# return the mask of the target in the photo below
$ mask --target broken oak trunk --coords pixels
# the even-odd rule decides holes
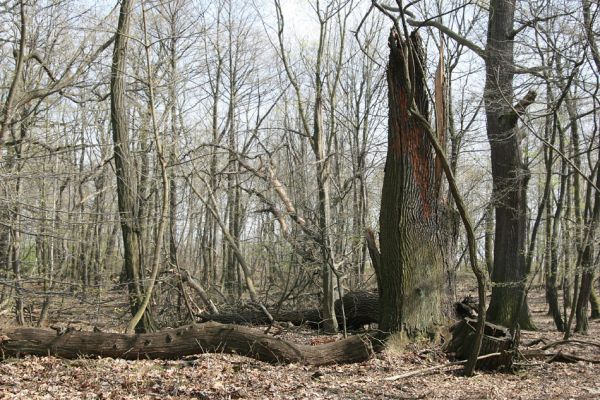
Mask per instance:
[[[497,356],[481,359],[477,361],[476,368],[483,370],[495,370],[501,368],[511,368],[514,354],[514,343],[512,338],[508,329],[502,326],[486,322],[485,326],[484,335],[479,354],[481,356],[494,353],[501,353]],[[470,355],[474,344],[475,336],[476,319],[465,318],[451,327],[452,338],[444,347],[444,351],[449,354],[452,353],[457,360],[466,360]]]
[[[370,358],[374,351],[379,349],[380,343],[365,335],[358,335],[334,342],[313,346],[298,344],[275,338],[246,327],[209,322],[210,323],[188,325],[175,329],[169,329],[153,333],[129,334],[99,332],[71,331],[59,334],[52,330],[24,327],[0,328],[0,352],[3,357],[30,355],[46,356],[50,355],[66,358],[77,358],[83,356],[94,356],[120,358],[133,360],[146,358],[151,359],[177,359],[185,356],[203,353],[222,353],[237,354],[270,363],[300,363],[314,365],[361,362]]]
[[[378,257],[378,281],[380,292],[380,312],[379,329],[390,333],[403,332],[408,338],[433,337],[444,319],[444,305],[447,301],[444,290],[445,276],[444,254],[449,243],[446,225],[447,205],[441,189],[443,178],[441,166],[422,120],[429,120],[429,105],[424,71],[425,55],[421,41],[416,32],[405,38],[393,28],[389,38],[390,55],[387,71],[389,115],[387,151],[381,198],[380,225],[380,253]],[[444,143],[443,137],[438,137],[439,142]]]

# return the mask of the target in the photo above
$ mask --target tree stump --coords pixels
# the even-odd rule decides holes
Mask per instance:
[[[493,370],[507,368],[511,368],[513,361],[515,344],[508,329],[502,326],[489,323],[486,322],[483,340],[479,356],[495,353],[500,353],[500,355],[479,360],[476,366],[477,369],[486,370]],[[445,352],[452,355],[458,360],[466,360],[470,356],[473,346],[475,335],[476,319],[465,318],[449,328],[453,338],[443,347]]]

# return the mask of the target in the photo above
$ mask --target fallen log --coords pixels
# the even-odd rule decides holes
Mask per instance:
[[[212,321],[225,324],[248,325],[267,325],[271,323],[264,312],[255,310],[243,310],[234,312],[221,312],[218,314],[209,314],[205,313],[201,314],[199,318],[202,322]],[[289,322],[295,325],[299,325],[306,324],[311,327],[317,328],[322,320],[319,310],[315,309],[309,309],[307,310],[283,310],[278,312],[270,311],[275,321],[282,322]]]
[[[360,362],[369,359],[373,353],[381,348],[381,343],[366,335],[356,335],[339,341],[313,346],[297,344],[272,337],[246,327],[209,322],[210,323],[188,325],[175,329],[169,329],[153,333],[137,334],[129,334],[68,330],[61,332],[39,328],[21,327],[0,327],[0,353],[3,357],[31,355],[45,356],[50,355],[71,359],[83,356],[94,356],[118,358],[133,360],[140,359],[178,359],[185,356],[203,353],[218,353],[238,354],[269,363],[299,363],[313,365],[319,365]]]
[[[346,324],[349,329],[357,329],[365,325],[378,322],[379,316],[379,296],[377,292],[361,291],[357,291],[353,292],[350,292],[343,296],[344,312],[346,316]],[[341,320],[342,316],[342,302],[338,299],[335,303],[335,308],[338,319],[339,325],[343,325]]]
[[[350,329],[357,329],[365,325],[378,322],[379,306],[379,301],[377,293],[364,291],[359,291],[355,292],[350,292],[343,297],[343,301],[346,320],[346,326]],[[262,311],[256,311],[248,310],[227,313],[223,312],[219,314],[203,314],[199,317],[201,321],[212,321],[229,324],[262,325],[271,323]],[[316,309],[298,310],[291,310],[269,311],[275,321],[285,322],[289,322],[295,325],[300,325],[305,324],[313,328],[319,328],[323,320],[320,310]],[[335,303],[335,307],[339,325],[342,326],[343,322],[341,308],[342,302],[338,299]]]
[[[476,368],[483,370],[493,370],[501,368],[510,368],[512,365],[515,351],[515,345],[508,329],[502,326],[486,322],[485,326],[484,335],[480,350]],[[445,344],[444,351],[458,360],[466,360],[470,355],[474,344],[476,319],[465,318],[449,328],[452,335],[451,340]],[[498,355],[494,357],[487,357],[482,359],[482,356],[497,353]]]

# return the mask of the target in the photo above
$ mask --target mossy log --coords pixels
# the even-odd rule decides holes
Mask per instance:
[[[357,329],[367,324],[378,322],[379,308],[379,301],[377,293],[364,291],[349,292],[343,297],[344,311],[346,318],[346,324],[349,329]],[[210,314],[202,314],[199,318],[203,321],[213,321],[231,324],[262,325],[271,323],[263,311],[248,311],[240,311],[228,313]],[[300,325],[305,324],[313,328],[319,328],[323,320],[320,310],[316,309],[296,310],[283,310],[279,311],[269,310],[275,321],[285,322],[289,322],[295,325]],[[342,307],[341,309],[342,302],[338,299],[335,303],[336,314],[339,326],[343,326]]]
[[[508,329],[502,326],[486,322],[484,335],[479,355],[482,356],[487,354],[500,353],[500,355],[483,359],[477,362],[476,368],[483,370],[494,370],[502,368],[511,368],[514,355],[514,343],[512,338]],[[452,355],[458,360],[464,360],[468,359],[473,348],[475,335],[476,319],[465,318],[449,328],[452,335],[451,339],[444,347],[445,352]]]
[[[360,362],[368,359],[380,346],[377,341],[366,335],[357,335],[341,340],[315,346],[297,344],[269,336],[247,327],[209,322],[210,323],[188,325],[175,329],[169,329],[153,333],[137,334],[129,334],[67,330],[63,333],[45,329],[24,327],[0,327],[0,353],[3,357],[31,355],[45,356],[50,355],[69,359],[94,356],[128,359],[176,359],[186,356],[203,353],[221,353],[238,354],[269,363],[299,363],[313,365],[319,365]]]

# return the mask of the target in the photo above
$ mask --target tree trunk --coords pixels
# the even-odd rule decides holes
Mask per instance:
[[[486,207],[485,216],[485,221],[484,246],[485,262],[489,277],[493,272],[493,265],[494,261],[493,257],[494,241],[494,208],[493,203],[491,200]]]
[[[117,184],[118,205],[123,238],[124,258],[124,268],[129,290],[129,299],[132,315],[135,315],[144,297],[142,281],[142,262],[138,196],[137,189],[137,181],[134,160],[129,148],[129,136],[125,97],[125,78],[127,47],[130,23],[134,0],[122,0],[111,68],[111,123],[113,135],[115,168]],[[136,332],[147,332],[154,330],[154,323],[149,306],[136,328]]]
[[[379,277],[380,289],[380,329],[385,332],[403,332],[409,337],[432,336],[443,318],[444,288],[444,267],[442,255],[444,250],[443,219],[443,206],[440,200],[440,186],[442,171],[436,163],[435,154],[425,129],[408,109],[415,103],[417,110],[426,120],[429,114],[427,95],[423,73],[424,56],[420,40],[415,32],[406,41],[393,30],[389,38],[390,56],[387,73],[389,106],[388,146],[381,202],[380,227],[380,244],[381,248]]]
[[[334,305],[335,294],[334,289],[335,253],[331,236],[331,208],[329,183],[330,175],[330,169],[327,154],[323,117],[322,82],[321,78],[320,63],[323,52],[319,51],[315,78],[316,88],[314,114],[313,150],[316,160],[316,169],[318,193],[318,208],[319,246],[323,257],[322,272],[322,310],[324,318],[324,329],[331,334],[337,332],[338,328]],[[324,26],[321,25],[321,43],[323,42],[324,32]]]
[[[593,196],[594,200],[593,209],[590,223],[585,236],[583,252],[581,256],[581,276],[580,291],[575,305],[576,309],[575,315],[576,321],[575,331],[579,333],[587,333],[589,323],[588,318],[588,305],[593,286],[595,267],[594,257],[595,252],[594,247],[594,239],[598,225],[600,221],[600,192],[595,191]],[[596,167],[596,186],[600,185],[600,161],[598,161]],[[591,200],[591,194],[588,198],[589,203]]]
[[[596,266],[594,262],[594,242],[597,226],[600,221],[600,193],[595,190],[594,197],[594,202],[592,218],[590,222],[589,231],[585,240],[582,258],[582,267],[580,293],[576,305],[576,323],[575,332],[587,333],[588,325],[588,317],[587,313],[589,300],[593,290],[593,283]],[[596,73],[600,73],[600,52],[595,39],[594,26],[594,21],[591,6],[591,1],[587,0],[582,0],[582,6],[586,36],[590,48],[593,61],[596,68]],[[600,170],[596,175],[596,185],[600,184]],[[597,163],[596,168],[600,168]]]
[[[562,214],[567,187],[568,173],[568,166],[565,160],[561,158],[560,183],[559,196],[556,202],[556,209],[553,217],[553,221],[549,245],[550,264],[547,279],[547,298],[550,312],[558,331],[563,332],[565,329],[565,324],[561,315],[561,311],[558,300],[558,290],[557,285],[558,279],[559,257],[559,226],[562,225],[560,229],[565,230]],[[565,142],[562,130],[559,134],[560,153],[565,154]],[[547,173],[551,175],[551,168],[553,152],[549,152]],[[558,127],[556,119],[558,117],[554,114],[553,133],[554,136]],[[550,224],[550,219],[546,222]]]
[[[581,276],[580,292],[575,305],[576,309],[575,313],[576,319],[575,332],[586,334],[589,326],[588,315],[588,308],[589,300],[592,290],[594,264],[593,259],[594,249],[590,239],[588,240],[585,246],[582,257],[581,267],[582,271]]]
[[[593,319],[599,319],[600,317],[600,300],[592,286],[592,289],[590,293],[590,301],[591,313],[590,318]]]
[[[486,80],[484,92],[488,139],[490,144],[496,221],[494,251],[494,264],[491,279],[493,283],[491,299],[487,315],[490,321],[506,326],[512,326],[516,318],[522,328],[529,329],[533,328],[526,301],[520,302],[524,295],[526,272],[525,252],[526,248],[527,208],[526,195],[529,173],[523,162],[519,137],[516,127],[519,115],[535,100],[535,92],[530,92],[527,97],[513,108],[514,44],[512,33],[514,20],[515,0],[494,0],[490,2],[486,54]]]
[[[588,306],[593,287],[594,276],[596,267],[595,260],[595,238],[597,227],[600,222],[600,191],[595,190],[592,197],[592,192],[588,191],[586,202],[586,209],[592,209],[589,225],[584,228],[586,230],[583,241],[583,248],[578,258],[582,261],[576,264],[576,266],[581,266],[581,279],[579,289],[579,295],[574,296],[575,300],[575,310],[576,322],[575,331],[583,334],[587,333],[589,323],[588,318]],[[595,166],[595,184],[597,188],[600,183],[600,159]],[[571,312],[567,328],[566,336],[568,337],[572,320],[573,312]]]
[[[66,358],[78,358],[82,356],[95,356],[119,358],[134,360],[145,358],[154,359],[175,359],[190,355],[205,353],[226,353],[243,355],[271,363],[300,363],[314,365],[349,363],[367,361],[380,346],[376,341],[372,342],[370,337],[361,335],[338,341],[315,346],[296,344],[259,333],[250,328],[209,322],[204,324],[187,326],[145,334],[129,334],[75,331],[57,332],[50,330],[35,328],[10,328],[0,330],[0,350],[4,356],[16,356],[33,355],[46,356],[51,355]]]

